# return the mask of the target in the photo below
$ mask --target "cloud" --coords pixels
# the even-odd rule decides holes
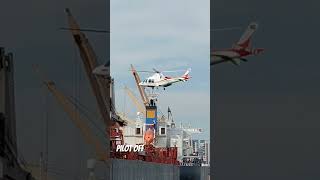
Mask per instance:
[[[204,64],[209,60],[209,35],[210,31],[209,16],[209,1],[187,1],[183,0],[173,1],[166,0],[162,1],[154,1],[150,2],[141,0],[132,3],[128,0],[123,1],[113,1],[111,4],[111,57],[112,74],[116,76],[126,73],[122,67],[131,63],[138,65],[150,63],[161,66],[162,62],[171,59],[176,62],[178,61],[182,64],[193,64],[197,63]]]
[[[194,0],[180,0],[172,1],[168,0],[154,1],[138,0],[134,2],[127,0],[120,1],[111,1],[111,47],[110,51],[111,63],[111,73],[115,80],[116,91],[117,101],[118,110],[124,110],[124,97],[122,89],[124,84],[136,90],[133,78],[129,71],[130,64],[134,64],[137,69],[148,70],[155,68],[162,70],[167,70],[192,68],[192,80],[186,84],[176,84],[170,87],[165,91],[161,90],[161,94],[159,97],[159,108],[165,111],[169,105],[172,109],[176,120],[185,123],[190,123],[195,126],[209,127],[210,119],[209,111],[210,113],[209,62],[210,38],[210,19],[209,0],[196,1]],[[129,109],[127,106],[126,111],[130,110],[129,114],[134,115],[135,108]],[[149,74],[140,74],[141,78],[145,78]],[[132,107],[132,104],[128,103],[128,106]]]
[[[168,105],[172,111],[174,117],[177,122],[189,123],[195,128],[204,128],[208,131],[209,130],[210,120],[209,114],[210,110],[210,94],[205,91],[200,91],[186,92],[182,91],[178,92],[172,92],[160,95],[158,105],[162,111],[166,112]]]

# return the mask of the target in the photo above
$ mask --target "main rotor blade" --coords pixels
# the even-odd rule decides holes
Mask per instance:
[[[149,73],[156,73],[153,71],[137,71],[136,69],[136,72],[140,72]],[[128,70],[131,71],[133,70]]]
[[[102,30],[88,29],[80,29],[66,28],[63,27],[58,29],[63,30],[76,30],[84,32],[88,32],[103,33],[109,33],[111,32],[106,30]]]
[[[183,72],[187,70],[169,70],[167,71],[161,71],[164,72]]]
[[[248,60],[244,58],[241,58],[239,59],[245,62],[249,61]]]
[[[160,71],[159,71],[154,68],[153,69],[156,73],[160,73]]]
[[[239,27],[231,27],[229,28],[222,28],[212,29],[209,31],[222,31],[235,30],[239,30],[243,28]]]

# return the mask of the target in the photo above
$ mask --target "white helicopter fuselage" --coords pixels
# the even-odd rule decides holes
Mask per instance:
[[[185,82],[186,81],[190,78],[188,74],[189,74],[189,69],[183,76],[177,77],[169,77],[165,76],[161,73],[155,73],[153,76],[149,77],[143,81],[139,83],[140,86],[149,87],[167,87],[173,84],[181,81]]]

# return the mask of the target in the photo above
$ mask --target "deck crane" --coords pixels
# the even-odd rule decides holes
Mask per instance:
[[[155,101],[156,99],[153,97],[150,98],[150,101],[145,91],[144,87],[140,86],[141,81],[139,75],[131,63],[131,70],[133,75],[142,100],[144,104],[145,108],[143,112],[145,112],[145,117],[144,132],[144,136],[145,144],[148,146],[154,147],[151,145],[155,142],[157,131],[158,118],[157,111],[157,107]]]
[[[142,87],[138,84],[140,84],[141,80],[136,70],[135,69],[131,63],[131,69],[133,76],[134,76],[137,87],[141,96],[141,98],[145,106],[149,105],[150,101],[149,103],[149,99],[147,95],[146,94],[144,87]]]
[[[145,115],[145,108],[133,93],[128,87],[124,87],[124,91],[125,90],[127,94],[130,98],[136,107],[139,112],[143,114],[144,117]]]
[[[125,86],[124,89],[129,97],[136,107],[139,112],[144,116],[145,116],[145,112],[146,110],[142,103],[141,102],[134,94],[132,91],[132,90]],[[162,119],[163,118],[158,116],[158,119]]]
[[[136,123],[136,121],[132,119],[131,119],[128,117],[123,113],[117,113],[118,116],[125,121],[126,121],[127,125],[135,125]]]
[[[106,146],[108,153],[109,149],[111,153],[117,144],[123,144],[123,136],[121,126],[125,125],[125,121],[120,118],[116,113],[115,108],[112,104],[112,100],[110,97],[110,86],[112,82],[110,74],[103,75],[93,74],[94,70],[98,67],[98,63],[97,58],[88,40],[83,32],[82,32],[73,16],[72,15],[69,9],[65,9],[68,16],[69,25],[69,29],[78,48],[80,52],[80,55],[84,65],[85,70],[98,105],[98,107],[106,127],[106,138],[112,142]]]
[[[84,122],[87,122],[81,118],[79,113],[73,110],[74,109],[73,105],[55,86],[54,82],[52,81],[44,81],[45,86],[46,85],[48,89],[54,96],[58,102],[63,108],[73,122],[81,132],[83,135],[86,142],[94,147],[96,153],[97,159],[97,160],[104,161],[108,158],[106,151],[101,144],[101,142],[95,137],[93,135],[88,125]]]
[[[101,78],[91,73],[98,65],[98,61],[93,49],[85,35],[81,30],[78,24],[75,19],[72,15],[69,9],[65,9],[68,17],[69,29],[80,52],[80,55],[82,59],[87,76],[89,80],[90,84],[98,105],[99,110],[106,126],[109,127],[110,119],[110,88],[109,90],[110,77],[106,78]]]
[[[86,143],[93,146],[94,148],[97,160],[102,161],[106,161],[109,156],[108,156],[107,152],[101,143],[95,136],[92,132],[90,128],[85,122],[89,122],[85,118],[81,118],[79,112],[75,111],[75,109],[74,105],[62,92],[57,89],[54,82],[50,80],[47,80],[47,78],[44,78],[43,74],[40,74],[39,68],[35,65],[33,67],[35,71],[41,75],[42,80],[44,84],[50,92],[55,98],[59,104],[64,110],[68,115],[77,128],[79,129],[84,137]]]

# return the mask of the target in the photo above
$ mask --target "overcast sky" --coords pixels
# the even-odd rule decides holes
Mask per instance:
[[[210,21],[209,0],[203,0],[199,1],[191,0],[179,0],[175,1],[165,0],[157,0],[153,1],[141,0],[135,1],[124,0],[120,1],[111,1],[111,69],[112,75],[115,79],[115,87],[117,91],[117,99],[118,111],[123,111],[125,102],[127,103],[126,110],[131,109],[131,114],[135,119],[135,108],[128,97],[126,101],[124,99],[123,85],[126,85],[134,91],[139,98],[137,89],[134,83],[134,79],[129,70],[131,63],[135,66],[137,70],[151,70],[155,68],[163,71],[168,70],[177,70],[192,68],[191,74],[192,78],[189,82],[175,84],[169,87],[164,92],[161,88],[160,91],[158,106],[165,115],[168,105],[171,109],[175,120],[178,123],[190,124],[195,128],[203,128],[206,132],[199,138],[209,139],[210,109],[210,83],[209,72],[210,26]],[[181,76],[183,72],[169,73],[168,76]],[[141,78],[143,79],[153,74],[140,73]]]

